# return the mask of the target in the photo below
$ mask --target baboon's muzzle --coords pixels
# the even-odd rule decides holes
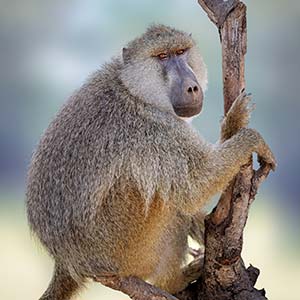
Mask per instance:
[[[181,103],[176,105],[173,104],[173,107],[176,114],[181,117],[191,117],[200,113],[202,109],[203,103],[203,93],[201,88],[197,82],[191,80],[187,80],[183,85],[182,90],[182,94]]]
[[[168,64],[168,71],[172,82],[171,87],[171,100],[173,108],[176,114],[181,117],[191,117],[195,115],[200,113],[203,103],[203,92],[199,84],[193,71],[184,58],[173,57]]]

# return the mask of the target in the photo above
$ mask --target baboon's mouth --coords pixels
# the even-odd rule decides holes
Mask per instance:
[[[177,106],[173,106],[175,112],[177,116],[182,117],[191,117],[200,113],[202,109],[202,100],[201,102],[193,105]]]

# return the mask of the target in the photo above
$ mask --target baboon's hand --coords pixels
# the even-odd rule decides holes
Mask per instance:
[[[257,153],[258,157],[258,160],[261,166],[268,164],[274,172],[276,165],[277,165],[275,157],[270,148],[265,141],[259,132],[258,132],[254,129],[248,128],[244,128],[240,130],[240,133],[242,133],[242,137],[244,141],[250,145],[254,146],[253,150]]]
[[[276,170],[277,164],[276,159],[269,146],[264,142],[264,145],[260,147],[259,151],[257,152],[258,154],[258,161],[260,164],[262,166],[266,164],[270,165],[271,169],[274,171]]]
[[[236,99],[232,105],[230,109],[224,118],[221,124],[221,143],[228,139],[234,135],[242,128],[247,127],[249,122],[251,113],[254,109],[254,105],[249,105],[251,99],[251,95],[244,92],[242,92]]]

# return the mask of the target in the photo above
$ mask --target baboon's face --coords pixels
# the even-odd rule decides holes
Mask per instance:
[[[121,79],[132,95],[162,110],[165,110],[184,118],[188,118],[198,114],[202,110],[203,96],[203,92],[205,91],[207,79],[206,68],[194,41],[189,34],[163,25],[156,25],[151,27],[141,36],[130,42],[127,47],[123,49],[123,68],[121,72]]]
[[[181,117],[191,117],[197,114],[199,114],[202,108],[203,100],[203,92],[194,72],[188,62],[189,53],[190,49],[178,49],[170,51],[164,51],[155,56],[161,66],[165,79],[169,88],[169,97],[174,110],[177,115]]]

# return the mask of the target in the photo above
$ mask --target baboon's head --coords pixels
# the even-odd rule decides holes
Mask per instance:
[[[142,36],[130,42],[123,50],[123,58],[124,66],[121,75],[122,80],[132,94],[146,102],[157,106],[158,108],[171,111],[180,117],[189,118],[201,112],[203,100],[203,93],[206,88],[207,79],[206,68],[199,52],[192,37],[188,34],[163,25],[153,25]]]

